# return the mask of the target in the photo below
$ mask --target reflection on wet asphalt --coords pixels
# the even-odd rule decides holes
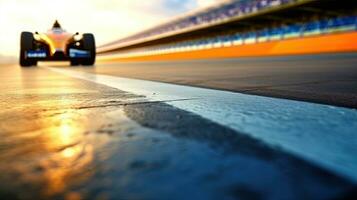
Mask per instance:
[[[356,185],[295,156],[282,152],[279,148],[268,146],[257,140],[188,112],[176,108],[162,102],[144,103],[146,98],[97,84],[70,78],[43,69],[35,68],[22,69],[12,66],[1,70],[7,73],[1,73],[0,132],[0,199],[171,199],[322,199],[338,197],[353,189]]]

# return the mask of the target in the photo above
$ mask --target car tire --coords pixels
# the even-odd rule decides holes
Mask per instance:
[[[21,33],[20,50],[20,58],[19,63],[20,61],[20,66],[24,67],[29,66],[37,65],[37,61],[32,59],[32,60],[27,59],[26,57],[26,53],[28,50],[32,50],[34,45],[33,44],[34,40],[33,33],[29,32],[23,32]]]
[[[82,65],[89,66],[90,66],[94,65],[96,56],[96,54],[95,39],[93,34],[87,33],[85,34],[83,34],[83,50],[89,51],[90,53],[90,57],[85,59],[82,61]]]

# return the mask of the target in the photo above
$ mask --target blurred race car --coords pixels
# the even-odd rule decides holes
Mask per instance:
[[[93,34],[88,33],[80,34],[78,32],[74,34],[69,33],[62,29],[58,21],[56,20],[51,29],[46,33],[39,33],[23,32],[21,33],[20,56],[20,66],[36,66],[38,61],[70,61],[72,66],[79,65],[93,65],[95,61],[96,54],[95,41]]]

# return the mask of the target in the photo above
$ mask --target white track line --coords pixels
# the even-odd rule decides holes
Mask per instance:
[[[144,95],[151,100],[156,100],[198,98],[190,101],[184,101],[168,102],[168,104],[187,111],[195,113],[205,118],[264,141],[264,142],[273,146],[278,146],[289,152],[304,158],[336,172],[356,182],[357,182],[357,110],[311,103],[282,99],[243,94],[231,92],[185,86],[149,81],[94,74],[63,69],[55,68],[46,68],[57,72],[73,77],[102,84],[125,91],[140,95]]]

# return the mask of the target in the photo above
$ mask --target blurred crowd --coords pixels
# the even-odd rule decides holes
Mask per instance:
[[[169,53],[186,51],[215,48],[249,44],[264,42],[273,41],[310,36],[352,31],[357,31],[357,15],[353,16],[342,16],[330,18],[316,18],[310,21],[298,22],[289,25],[283,24],[276,26],[269,27],[252,31],[240,31],[236,32],[229,30],[225,33],[217,33],[216,35],[204,36],[197,38],[174,42],[132,50],[127,52],[124,56],[152,55],[164,53]]]
[[[230,19],[234,17],[246,16],[246,15],[254,13],[263,9],[280,6],[287,3],[293,2],[299,0],[233,0],[229,2],[222,5],[217,5],[216,7],[210,8],[206,10],[175,20],[169,22],[169,23],[162,25],[129,37],[123,39],[115,42],[119,43],[123,43],[141,39],[168,33],[173,33],[176,31],[181,31],[185,29],[189,29],[214,23]]]

